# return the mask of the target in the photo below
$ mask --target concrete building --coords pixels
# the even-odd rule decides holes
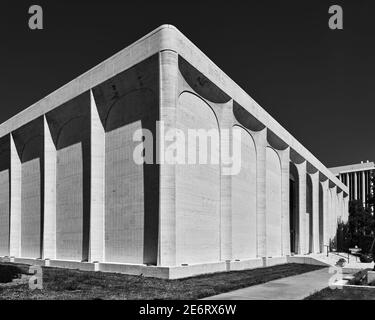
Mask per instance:
[[[252,268],[285,263],[293,255],[304,255],[321,252],[335,235],[337,222],[348,218],[348,188],[311,153],[173,26],[164,25],[4,123],[0,127],[0,255],[11,261],[62,267],[137,274],[173,279],[204,273]],[[186,166],[177,164],[136,165],[132,157],[136,144],[133,139],[134,130],[141,128],[150,130],[156,140],[161,135],[158,120],[166,129],[185,131],[190,128],[223,130],[237,127],[242,133],[242,170],[237,176],[223,175],[220,164]],[[158,146],[158,158],[163,157],[164,148]],[[221,151],[221,144],[213,142],[215,148]]]
[[[373,177],[375,170],[375,166],[374,162],[367,161],[356,164],[332,168],[330,169],[337,178],[341,181],[348,187],[349,193],[349,201],[357,200],[361,201],[364,207],[369,207],[369,197],[373,197]],[[374,210],[373,206],[371,209]]]

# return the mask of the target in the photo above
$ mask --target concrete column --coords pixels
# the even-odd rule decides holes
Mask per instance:
[[[43,259],[56,259],[56,150],[48,125],[46,118],[44,116],[44,188],[44,219],[43,242]]]
[[[220,229],[220,260],[223,261],[232,260],[232,190],[232,175],[221,175],[221,209],[220,214],[221,218]],[[233,137],[232,131],[233,125],[233,101],[231,101],[220,108],[219,118],[220,130],[229,130],[229,135],[221,135],[222,144],[230,147],[232,145]]]
[[[329,245],[329,193],[328,195],[329,189],[329,179],[325,181],[321,182],[322,188],[322,192],[323,198],[322,196],[323,204],[323,245],[325,246]],[[326,247],[322,248],[325,252],[326,248]]]
[[[10,173],[11,177],[10,188],[11,192],[10,193],[10,257],[21,257],[21,162],[17,153],[16,146],[12,134],[10,134],[10,150],[11,148],[10,163],[11,171]]]
[[[301,254],[307,254],[308,250],[306,240],[306,233],[310,232],[306,228],[306,164],[307,164],[305,160],[302,164],[296,164],[297,169],[298,173],[299,182],[298,186],[299,210],[299,233],[298,240],[299,238],[298,253]]]
[[[261,131],[253,134],[253,137],[256,145],[257,153],[257,216],[257,257],[262,258],[267,257],[266,236],[266,157],[267,135],[267,128]]]
[[[367,206],[366,205],[366,186],[365,181],[366,181],[365,177],[365,173],[364,171],[361,173],[362,177],[362,197],[363,207]]]
[[[313,233],[312,246],[312,252],[315,253],[319,253],[320,250],[319,245],[319,172],[314,173],[310,175],[312,183],[312,213],[313,217],[312,218],[313,224],[312,229]]]
[[[351,196],[351,189],[352,191],[350,180],[351,176],[350,173],[347,173],[347,184],[349,191],[348,189],[349,195],[350,198]]]
[[[176,172],[175,165],[167,164],[163,164],[165,155],[164,141],[161,141],[158,150],[159,151],[158,158],[160,162],[160,194],[159,217],[159,230],[158,253],[158,266],[176,266]],[[160,116],[159,137],[165,137],[161,130],[168,131],[176,128],[176,111],[178,96],[178,56],[176,52],[168,51],[164,51],[160,53]]]
[[[347,182],[346,182],[348,187],[350,187],[350,173],[347,173],[346,176]]]
[[[354,200],[358,200],[358,179],[357,172],[355,172],[353,173],[354,177]]]
[[[91,143],[91,182],[90,217],[90,255],[89,260],[92,262],[105,262],[105,131],[100,119],[98,111],[92,91],[90,92],[91,110],[91,135],[90,139]]]
[[[290,148],[285,149],[287,150],[282,151],[278,151],[280,157],[281,163],[282,185],[282,245],[282,256],[291,255],[290,240],[290,222],[289,218],[290,214],[290,189],[289,185],[290,181]]]

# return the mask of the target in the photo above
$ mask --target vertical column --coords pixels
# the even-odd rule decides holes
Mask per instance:
[[[336,215],[337,199],[337,190],[336,186],[335,186],[331,188],[331,199],[330,226],[330,239],[334,241],[335,235]]]
[[[266,157],[267,135],[267,128],[261,131],[253,134],[257,150],[257,212],[256,214],[257,218],[257,256],[260,258],[267,257],[266,242]]]
[[[220,214],[221,218],[220,229],[220,257],[221,261],[232,260],[232,175],[221,175],[221,203],[220,201],[221,209]],[[233,101],[232,101],[222,106],[221,111],[219,122],[220,122],[220,130],[224,129],[229,131],[229,135],[222,135],[221,138],[222,139],[221,143],[227,147],[229,147],[232,145],[233,137],[232,131],[233,123]]]
[[[357,172],[355,172],[353,173],[354,181],[354,200],[358,200],[358,181]]]
[[[299,243],[298,248],[299,246],[298,253],[300,254],[304,254],[308,253],[308,250],[306,242],[306,232],[309,232],[306,229],[306,160],[300,164],[296,164],[297,169],[298,173],[299,182],[298,187],[298,194],[299,204],[298,202],[299,210]]]
[[[290,189],[289,185],[290,181],[290,150],[289,146],[286,150],[282,151],[278,151],[281,161],[282,186],[282,246],[282,256],[291,255],[290,240],[290,222],[289,218],[290,212]]]
[[[164,141],[160,141],[158,159],[160,163],[160,189],[159,222],[158,266],[176,266],[176,203],[176,170],[175,165],[164,163],[165,151]],[[178,56],[176,52],[168,51],[164,51],[160,53],[160,125],[158,135],[163,139],[164,135],[161,131],[167,131],[176,129],[176,111],[178,95]]]
[[[323,245],[326,246],[329,245],[329,202],[328,204],[329,198],[329,194],[328,196],[329,188],[329,179],[325,181],[321,182],[322,188],[322,195],[323,207],[322,205],[323,211]],[[324,246],[323,250],[327,250]]]
[[[351,185],[350,181],[351,183],[350,177],[351,179],[350,173],[347,173],[347,183],[349,195],[350,199],[351,197],[351,192],[352,188]]]
[[[90,256],[89,258],[91,262],[105,262],[105,180],[105,131],[100,119],[98,111],[92,91],[90,92],[91,114],[91,135],[90,139],[91,147],[91,177],[90,186],[91,190],[90,209]]]
[[[10,188],[11,192],[10,193],[10,257],[20,257],[21,253],[21,162],[18,155],[15,144],[12,134],[10,134],[10,147],[11,151],[10,158],[10,163],[11,171],[10,173],[11,177]]]
[[[314,173],[310,175],[312,183],[312,213],[313,217],[312,218],[313,224],[312,229],[313,233],[312,246],[312,252],[317,254],[320,250],[319,245],[319,172]]]
[[[43,242],[43,259],[56,259],[56,149],[48,125],[46,118],[44,116],[44,205],[44,219]]]

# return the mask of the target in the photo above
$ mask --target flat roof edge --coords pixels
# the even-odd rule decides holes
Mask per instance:
[[[33,120],[52,110],[79,95],[89,90],[116,75],[155,54],[161,51],[175,48],[175,37],[177,29],[172,25],[164,24],[149,33],[130,45],[121,50],[97,65],[96,65],[77,77],[53,91],[49,94],[7,120],[0,125],[0,137],[4,136]]]
[[[227,75],[206,55],[173,25],[163,24],[140,39],[56,90],[24,110],[20,112],[0,125],[0,137],[2,137],[70,100],[153,55],[163,50],[171,50],[176,52],[202,72],[214,83],[228,94],[250,113],[257,118],[270,130],[276,134],[293,149],[300,154],[311,164],[342,190],[348,194],[348,188],[307,149],[258,104],[254,99]]]

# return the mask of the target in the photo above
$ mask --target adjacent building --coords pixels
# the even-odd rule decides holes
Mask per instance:
[[[336,177],[344,183],[348,187],[349,193],[349,200],[352,201],[357,200],[362,202],[364,207],[371,207],[372,211],[374,209],[368,201],[373,197],[373,178],[375,170],[375,166],[374,162],[367,161],[356,164],[332,168],[330,169]]]
[[[295,256],[322,252],[335,236],[338,222],[347,220],[349,195],[347,186],[221,70],[191,42],[173,26],[164,25],[4,123],[0,125],[0,256],[9,261],[109,272],[119,272],[172,279],[212,272],[246,269],[285,263]],[[231,131],[234,127],[241,132],[241,152],[232,156],[241,158],[241,170],[234,175],[223,174],[223,162],[189,165],[163,162],[165,147],[175,143],[169,139],[162,140],[164,130],[186,133],[189,129]],[[133,155],[141,140],[133,139],[138,129],[152,133],[153,139],[163,141],[155,146],[155,163],[136,164]],[[223,158],[222,143],[214,140],[210,145]],[[234,139],[228,136],[228,144]]]

